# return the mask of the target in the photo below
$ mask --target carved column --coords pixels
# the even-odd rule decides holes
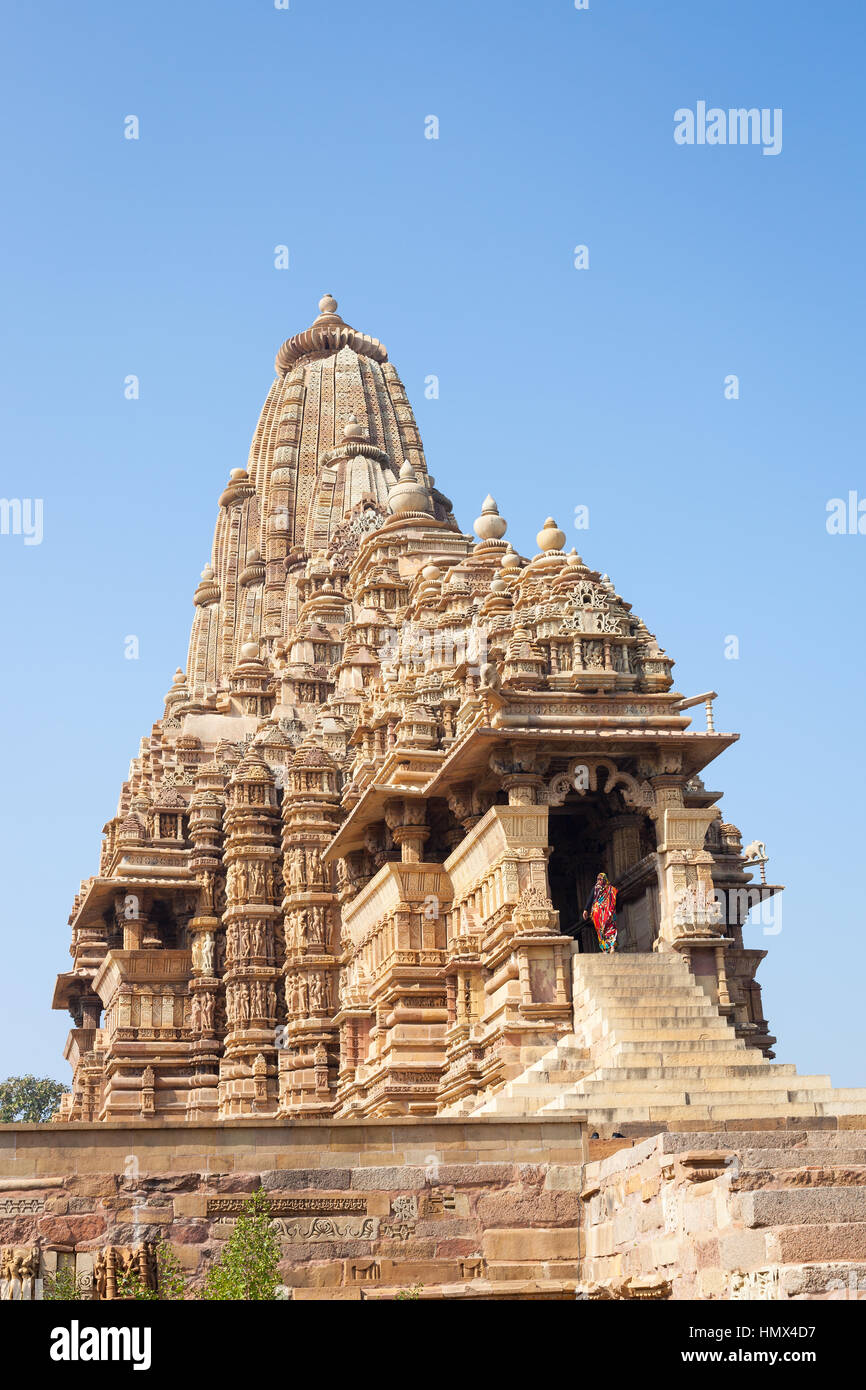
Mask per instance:
[[[225,912],[226,950],[225,986],[227,1026],[224,1055],[220,1064],[219,1116],[277,1113],[276,997],[275,926],[281,882],[278,845],[279,815],[274,777],[256,749],[251,748],[231,778],[224,821],[227,904]]]
[[[220,978],[220,956],[225,955],[220,910],[224,902],[224,883],[222,871],[223,820],[226,776],[214,761],[200,771],[190,805],[189,834],[194,846],[189,862],[199,884],[196,912],[189,923],[192,960],[192,976],[190,982],[190,1017],[192,1076],[187,1108],[189,1118],[215,1118],[218,1106],[219,1057],[222,1051],[217,1032],[217,1023],[222,1001],[222,982]]]
[[[316,746],[303,746],[294,757],[289,773],[283,805],[283,871],[286,891],[283,900],[285,955],[283,986],[286,1011],[286,1023],[279,1060],[281,1109],[286,1113],[329,1112],[333,1109],[335,1085],[340,1062],[339,1038],[335,1018],[339,1005],[337,971],[340,952],[340,913],[335,869],[324,861],[325,850],[340,823],[338,766],[326,751]]]
[[[607,823],[611,833],[610,850],[611,858],[611,873],[613,881],[617,882],[640,859],[640,816],[633,813],[620,815]]]
[[[657,825],[658,846],[657,850],[661,919],[656,949],[681,951],[687,958],[693,949],[722,944],[724,928],[715,900],[715,891],[712,876],[713,856],[703,848],[708,826],[721,815],[716,808],[687,808],[681,805],[658,805],[651,813]]]
[[[399,798],[387,802],[385,809],[385,820],[394,842],[400,849],[402,863],[421,863],[423,847],[430,834],[426,821],[426,806],[424,802]]]

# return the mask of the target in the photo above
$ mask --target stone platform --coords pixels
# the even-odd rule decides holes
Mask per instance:
[[[99,1253],[167,1240],[195,1287],[229,1235],[246,1194],[261,1186],[269,1193],[283,1256],[281,1275],[293,1299],[391,1299],[404,1292],[425,1299],[711,1298],[860,1298],[866,1290],[866,1128],[851,1116],[729,1121],[712,1129],[690,1130],[681,1120],[648,1139],[591,1140],[586,1123],[569,1114],[537,1117],[295,1122],[243,1120],[220,1124],[0,1125],[0,1245],[4,1260],[32,1259],[42,1278],[64,1264],[89,1284]],[[14,1296],[38,1296],[38,1285],[25,1280]]]
[[[0,1126],[0,1247],[25,1254],[38,1245],[42,1276],[65,1262],[89,1282],[96,1255],[107,1246],[133,1248],[143,1241],[169,1241],[194,1285],[221,1249],[247,1194],[261,1185],[269,1193],[283,1254],[282,1277],[296,1299],[391,1297],[413,1288],[423,1297],[573,1298],[580,1276],[581,1232],[579,1191],[588,1152],[585,1126],[569,1115],[551,1123],[500,1120],[236,1121],[219,1124],[85,1124]]]

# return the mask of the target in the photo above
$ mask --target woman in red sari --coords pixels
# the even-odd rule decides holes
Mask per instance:
[[[604,952],[615,953],[617,940],[616,907],[617,888],[611,885],[605,873],[600,872],[586,904],[583,914],[584,921],[591,916],[596,932],[600,950]]]

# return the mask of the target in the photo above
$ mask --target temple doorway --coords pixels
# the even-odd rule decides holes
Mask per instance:
[[[559,912],[560,932],[576,939],[580,953],[597,952],[598,946],[595,930],[591,921],[583,922],[582,913],[598,872],[605,871],[611,876],[609,865],[609,835],[604,824],[609,818],[603,805],[605,798],[599,794],[590,794],[583,797],[573,794],[561,807],[550,807],[548,837],[552,850],[548,865],[550,893],[554,908]]]
[[[654,855],[655,832],[648,818],[626,807],[619,792],[570,793],[562,805],[549,807],[548,840],[551,850],[547,869],[552,906],[559,912],[560,933],[572,936],[582,954],[599,951],[595,929],[591,921],[583,921],[582,914],[598,872],[605,872],[618,889],[617,910],[620,951],[651,951],[658,924],[657,879]],[[623,830],[623,821],[631,821],[630,828]]]

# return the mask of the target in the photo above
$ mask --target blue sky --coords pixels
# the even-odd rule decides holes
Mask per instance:
[[[787,883],[780,934],[749,928],[748,943],[770,951],[759,975],[780,1058],[848,1085],[866,1082],[860,1017],[866,956],[861,892],[864,763],[862,599],[866,536],[827,534],[827,501],[866,489],[863,461],[864,184],[861,86],[866,10],[849,3],[592,0],[586,12],[566,0],[376,0],[294,0],[285,12],[268,0],[151,0],[147,5],[6,1],[2,56],[2,467],[0,496],[43,499],[43,543],[0,534],[3,603],[0,1076],[27,1070],[68,1078],[61,1052],[69,1018],[49,1011],[54,974],[68,962],[68,913],[79,878],[96,870],[101,828],[186,649],[197,573],[208,557],[218,497],[230,469],[243,465],[279,343],[310,324],[321,294],[333,291],[348,322],[384,340],[414,403],[431,469],[468,529],[487,491],[496,495],[516,548],[532,555],[543,518],[554,514],[588,562],[607,572],[677,661],[675,680],[685,695],[717,689],[716,726],[742,735],[705,779],[725,791],[723,814],[771,850],[770,879]],[[752,146],[677,146],[674,111],[707,105],[783,109],[783,151],[773,158]],[[274,246],[289,246],[289,270],[274,269]],[[127,375],[140,377],[140,399],[123,398]],[[574,246],[589,247],[589,269],[574,269]],[[589,530],[573,530],[578,505],[589,506]],[[124,659],[124,638],[138,636],[140,659]],[[140,139],[124,139],[126,116],[139,117]],[[727,375],[739,377],[739,400],[724,399]],[[427,116],[439,117],[439,139],[424,139]],[[428,374],[440,379],[439,399],[423,395]]]

